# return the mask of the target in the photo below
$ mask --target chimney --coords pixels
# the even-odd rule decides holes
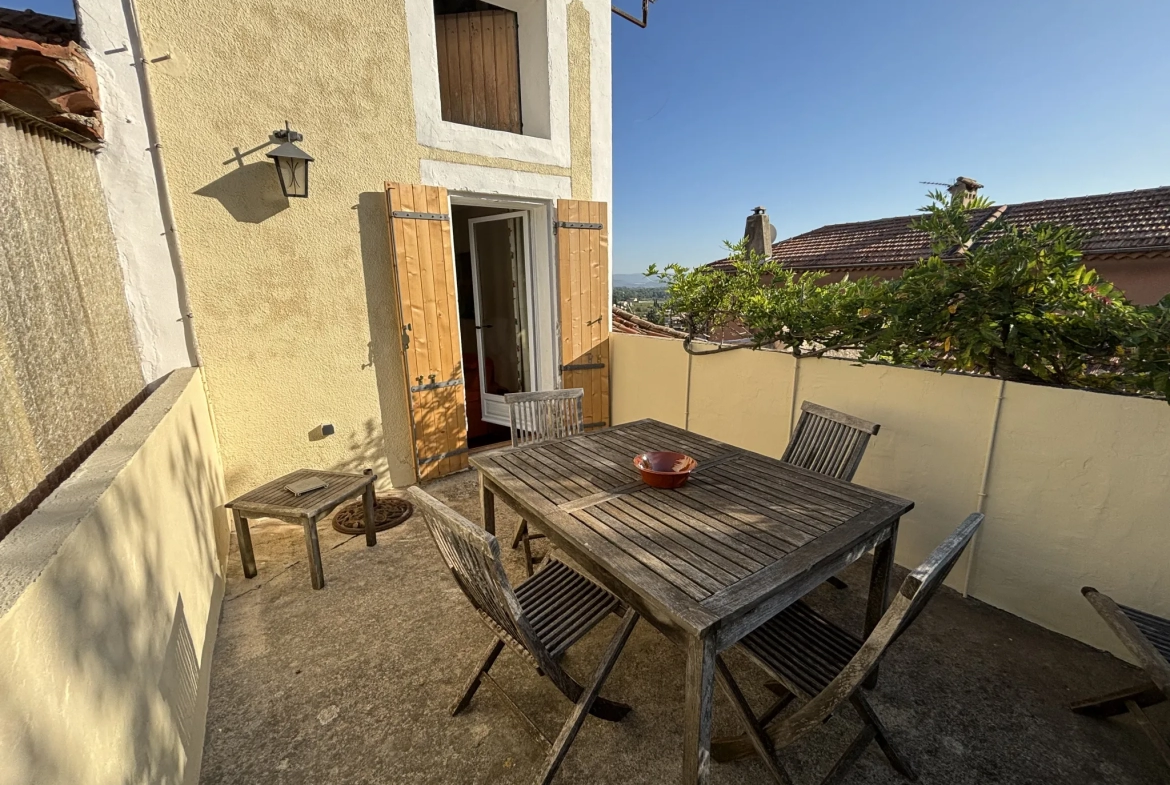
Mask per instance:
[[[747,242],[747,250],[767,259],[771,258],[771,246],[775,239],[776,234],[764,207],[758,205],[747,218],[744,233],[744,237]]]
[[[983,185],[970,178],[960,176],[956,178],[956,182],[947,189],[954,199],[961,200],[962,205],[965,207],[969,205]]]

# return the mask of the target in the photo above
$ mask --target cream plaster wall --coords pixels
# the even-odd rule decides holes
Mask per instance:
[[[1170,437],[1170,407],[1166,402],[1013,384],[1007,386],[990,478],[985,529],[980,535],[970,591],[985,601],[1099,647],[1117,650],[1116,639],[1077,591],[1084,585],[1092,585],[1122,603],[1170,618],[1170,464],[1166,455]]]
[[[688,429],[768,455],[779,457],[788,439],[792,389],[792,376],[795,365],[792,357],[779,353],[762,354],[734,351],[706,356],[691,356],[691,379]]]
[[[631,341],[627,335],[615,334],[611,336],[611,411],[614,424],[619,424],[645,418],[652,418],[681,427],[686,427],[687,411],[688,357],[680,342],[667,339],[634,337]]]
[[[573,150],[591,162],[526,157],[520,147],[442,148],[442,136],[419,137],[412,86],[422,62],[412,48],[406,0],[374,4],[350,0],[318,4],[265,0],[229,6],[173,0],[136,0],[148,59],[170,56],[149,66],[194,318],[231,495],[299,466],[376,469],[382,485],[413,483],[412,458],[383,194],[384,182],[430,182],[458,189],[443,173],[473,170],[481,192],[518,196],[515,184],[539,185],[545,200],[578,193],[583,170],[609,184],[609,138],[596,135],[597,113],[573,105],[609,95],[608,70],[599,77],[597,61],[608,67],[609,49],[579,66],[566,54],[586,39],[598,46],[594,18],[610,8],[597,0],[579,0],[570,26],[566,0],[548,0],[549,37],[564,41],[565,61],[548,65],[566,123],[591,126],[553,131],[552,138],[589,137],[590,148]],[[309,199],[285,201],[265,153],[271,132],[287,121],[306,137],[301,146],[313,156]],[[567,93],[568,78],[558,83],[555,70],[570,74],[578,67],[590,68],[593,91]],[[335,436],[318,438],[321,423],[335,424]]]
[[[0,545],[0,762],[0,785],[122,785],[126,783],[193,783],[198,782],[212,654],[223,589],[223,565],[228,546],[223,479],[202,382],[197,369],[181,369],[170,375],[152,395],[93,455]]]
[[[899,531],[898,561],[906,566],[916,566],[971,512],[978,509],[980,489],[999,385],[995,380],[872,365],[858,365],[835,359],[801,359],[796,396],[797,415],[801,401],[810,400],[882,424],[878,435],[872,439],[854,481],[913,500],[916,508],[904,518]],[[962,590],[973,549],[968,548],[948,579],[949,586]]]
[[[1170,407],[1165,402],[1000,382],[996,380],[822,359],[800,359],[769,351],[739,351],[689,359],[678,341],[617,333],[611,339],[613,359],[612,394],[615,423],[652,416],[734,444],[775,456],[782,454],[798,403],[808,399],[882,424],[854,481],[914,500],[916,506],[900,526],[897,560],[906,567],[916,566],[967,514],[979,508],[986,469],[985,525],[948,580],[950,586],[1053,630],[1124,656],[1123,650],[1079,593],[1080,586],[1093,585],[1124,603],[1170,616],[1170,578],[1165,511],[1170,505],[1170,466],[1164,456],[1170,433]],[[1004,395],[996,425],[997,402],[1002,388]]]

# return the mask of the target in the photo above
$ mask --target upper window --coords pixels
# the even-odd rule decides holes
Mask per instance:
[[[517,12],[500,8],[478,0],[434,0],[438,70],[442,119],[449,122],[519,134],[523,132],[522,121]]]

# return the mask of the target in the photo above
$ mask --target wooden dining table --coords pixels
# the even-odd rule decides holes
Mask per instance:
[[[716,657],[756,627],[874,548],[864,634],[869,635],[888,605],[899,517],[913,508],[913,502],[819,474],[649,418],[556,441],[472,455],[470,462],[479,472],[485,529],[495,533],[495,497],[504,501],[585,570],[685,651],[686,659],[682,783],[708,783]],[[683,452],[699,461],[687,484],[675,490],[653,489],[642,482],[632,462],[635,455],[654,450]]]

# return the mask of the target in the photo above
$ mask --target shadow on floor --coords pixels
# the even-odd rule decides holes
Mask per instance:
[[[229,562],[229,584],[215,653],[202,783],[531,783],[539,772],[545,748],[492,690],[481,690],[468,711],[453,719],[446,711],[490,637],[445,570],[420,518],[396,529],[380,534],[376,548],[320,525],[326,588],[312,592],[300,528],[261,519],[251,527],[260,577],[245,582],[234,549]],[[1040,783],[1132,785],[1162,782],[1167,776],[1139,730],[1127,719],[1103,721],[1073,716],[1065,707],[1076,698],[1128,685],[1137,672],[1106,654],[944,589],[886,658],[872,701],[926,784]],[[673,783],[680,779],[684,657],[660,633],[641,622],[602,693],[635,706],[624,722],[613,724],[588,719],[557,777],[556,783]],[[570,704],[507,649],[493,673],[552,738],[560,729]],[[787,759],[798,784],[818,782],[851,738],[854,721],[848,715],[832,719]],[[851,585],[845,592],[821,586],[808,601],[836,621],[861,629],[869,565],[864,559],[842,574]],[[431,485],[428,490],[474,520],[480,520],[475,475],[464,473]],[[579,678],[588,675],[613,632],[614,619],[602,623],[566,656],[566,667]],[[872,746],[844,779],[844,783],[904,783]],[[713,766],[712,783],[770,783],[762,766],[753,761]],[[519,552],[506,548],[519,518],[497,504],[497,526],[513,581],[524,575]],[[757,707],[767,702],[759,673],[733,652],[728,661]],[[716,733],[737,730],[731,708],[722,694],[716,694]],[[1156,722],[1169,725],[1164,705],[1150,711]]]

